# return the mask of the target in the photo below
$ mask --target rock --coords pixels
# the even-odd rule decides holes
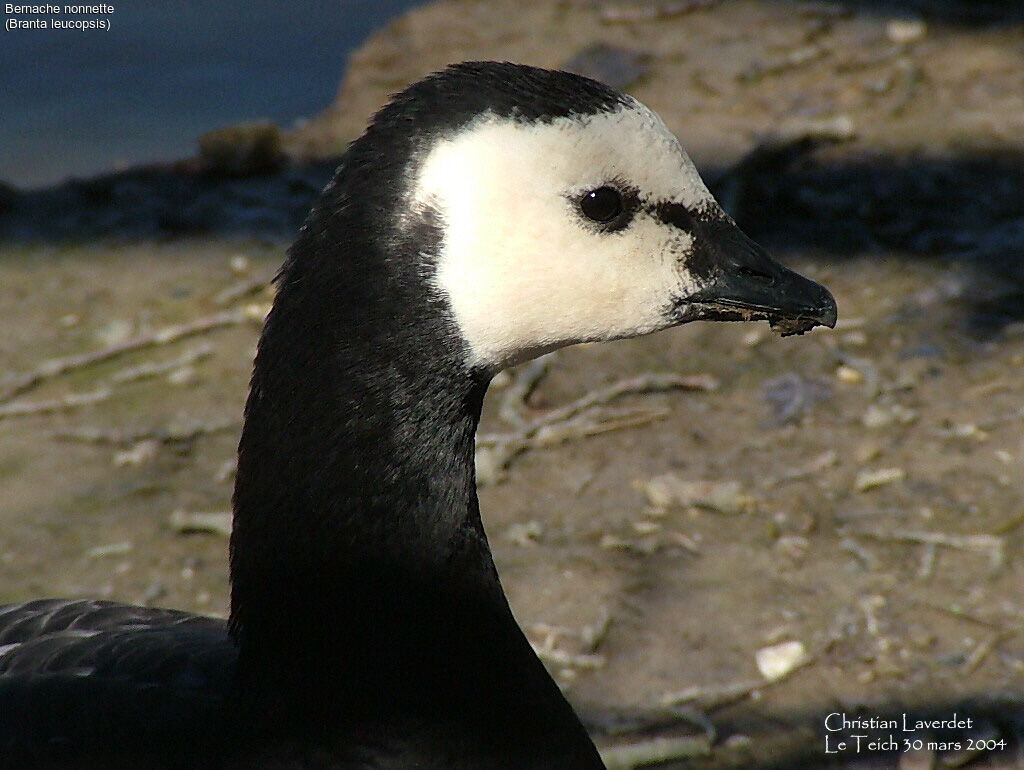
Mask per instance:
[[[579,52],[563,65],[564,70],[595,79],[605,83],[619,90],[626,90],[647,73],[650,54],[618,47],[604,43],[597,43]]]
[[[906,478],[906,471],[902,468],[885,468],[887,469],[869,470],[864,470],[858,473],[854,482],[854,490],[858,492],[865,492],[896,482],[901,481]]]
[[[888,39],[895,43],[902,44],[914,42],[924,37],[927,31],[927,26],[924,21],[917,19],[892,19],[886,25],[885,32]]]
[[[236,254],[231,257],[229,261],[230,270],[237,275],[245,275],[249,272],[251,265],[249,258],[242,254]]]
[[[816,405],[831,398],[833,394],[831,384],[820,380],[807,379],[794,372],[792,372],[764,381],[761,392],[762,397],[771,407],[776,425],[796,423]]]
[[[535,545],[543,535],[543,526],[538,522],[534,520],[525,522],[515,523],[508,528],[505,533],[505,538],[518,545],[524,547]]]
[[[777,681],[785,677],[801,666],[809,662],[809,657],[803,643],[799,641],[787,641],[760,649],[755,654],[755,662],[762,675],[768,681]]]
[[[113,461],[114,467],[136,467],[150,462],[155,459],[159,452],[160,448],[160,442],[154,439],[147,439],[136,443],[130,448],[126,450],[118,452],[114,455]]]
[[[742,492],[739,481],[682,480],[670,472],[653,478],[640,485],[650,504],[656,508],[666,508],[672,506],[695,507],[730,515],[735,515],[751,512],[756,506],[756,499]]]
[[[173,512],[167,522],[173,531],[179,534],[205,533],[222,535],[226,537],[231,535],[233,519],[231,512],[189,512],[179,509]]]
[[[864,376],[859,370],[847,365],[840,365],[836,370],[835,375],[838,381],[847,384],[860,384],[864,382]]]
[[[227,176],[246,176],[270,173],[278,170],[283,166],[285,158],[283,151],[281,130],[269,120],[231,125],[210,131],[200,136],[198,144],[199,156],[203,169],[212,173]]]

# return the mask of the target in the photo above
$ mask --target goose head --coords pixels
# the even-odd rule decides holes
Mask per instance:
[[[415,86],[396,100],[399,107],[417,97],[452,109],[448,124],[430,130],[410,154],[395,228],[412,233],[426,222],[436,223],[438,234],[430,261],[430,287],[451,309],[472,367],[489,373],[571,343],[634,337],[695,320],[767,320],[781,334],[802,333],[817,325],[835,326],[837,305],[826,289],[779,264],[741,231],[710,193],[680,143],[655,113],[634,99],[579,76],[508,64],[465,62]],[[394,102],[376,121],[387,125]]]

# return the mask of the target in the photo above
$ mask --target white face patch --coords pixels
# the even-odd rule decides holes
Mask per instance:
[[[660,202],[681,203],[692,211],[717,206],[685,152],[657,116],[636,102],[609,113],[553,120],[543,125],[484,116],[453,137],[438,143],[427,154],[412,185],[413,207],[432,206],[442,215],[445,236],[437,265],[436,282],[448,300],[471,353],[470,364],[494,371],[544,351],[573,343],[636,336],[671,325],[664,311],[674,297],[685,296],[700,287],[685,269],[685,257],[692,251],[692,237],[682,229],[665,224],[644,206]],[[605,185],[638,191],[641,205],[628,227],[609,233],[580,213],[579,200],[585,193]]]

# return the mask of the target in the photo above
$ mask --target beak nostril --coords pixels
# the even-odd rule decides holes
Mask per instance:
[[[748,266],[739,266],[738,273],[742,276],[764,281],[770,285],[774,285],[776,279],[771,274]]]

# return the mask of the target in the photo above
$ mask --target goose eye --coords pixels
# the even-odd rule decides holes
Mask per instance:
[[[618,190],[608,186],[602,186],[585,194],[580,202],[580,208],[584,215],[595,222],[607,223],[613,220],[622,213],[624,206],[622,196]]]

